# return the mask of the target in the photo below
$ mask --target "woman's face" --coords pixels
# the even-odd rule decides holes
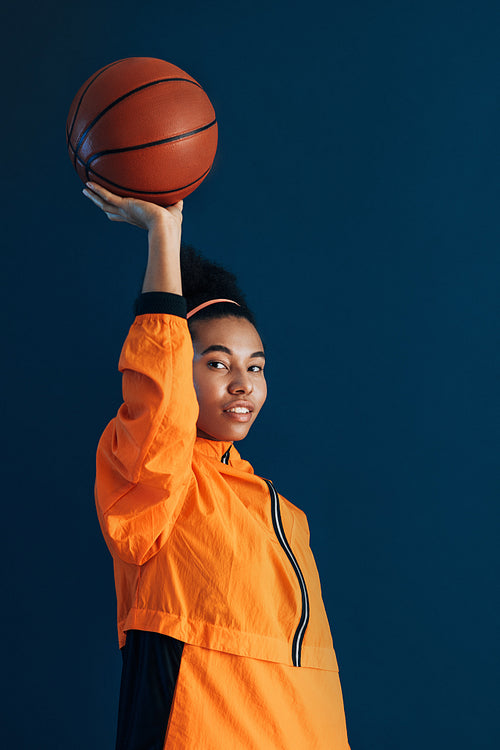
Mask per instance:
[[[243,439],[249,431],[266,399],[267,387],[263,371],[265,362],[262,341],[254,326],[246,318],[227,317],[215,319],[202,320],[192,325],[194,353],[193,368],[194,384],[199,405],[199,416],[197,424],[198,437],[224,441],[238,441]]]

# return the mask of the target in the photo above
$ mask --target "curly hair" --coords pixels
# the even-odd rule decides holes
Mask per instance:
[[[230,316],[247,318],[256,328],[256,321],[237,282],[235,275],[220,265],[207,259],[203,255],[190,245],[182,244],[180,257],[183,294],[187,301],[188,311],[193,309],[204,302],[216,298],[233,299],[239,306],[227,302],[217,303],[204,308],[190,318],[189,323],[201,320],[218,318]]]

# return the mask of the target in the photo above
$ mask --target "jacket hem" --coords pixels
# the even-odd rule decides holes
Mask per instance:
[[[254,633],[247,633],[218,626],[207,622],[187,620],[173,614],[151,610],[132,608],[125,619],[118,624],[119,647],[125,644],[127,630],[135,629],[161,633],[188,644],[235,655],[293,666],[291,642]],[[304,644],[302,648],[302,667],[338,672],[338,664],[333,647],[316,646]]]

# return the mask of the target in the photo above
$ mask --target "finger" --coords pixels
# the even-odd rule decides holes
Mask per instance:
[[[96,194],[89,189],[86,188],[81,192],[96,205],[100,208],[104,210],[105,206],[105,201]]]
[[[107,201],[103,199],[95,193],[90,190],[85,189],[81,192],[88,198],[98,207],[105,212],[109,211],[118,212],[119,208],[111,204]]]
[[[123,200],[123,198],[111,192],[104,188],[100,185],[94,182],[87,182],[86,187],[91,191],[101,197],[104,201],[113,205],[119,205]]]

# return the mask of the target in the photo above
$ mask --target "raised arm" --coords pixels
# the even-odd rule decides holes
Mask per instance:
[[[123,375],[123,404],[102,435],[97,453],[96,500],[101,527],[111,552],[131,563],[142,564],[158,551],[165,542],[178,515],[191,479],[191,456],[195,439],[198,408],[192,380],[192,346],[185,318],[184,300],[181,296],[180,251],[182,202],[166,209],[138,200],[120,198],[91,183],[84,192],[113,221],[124,221],[148,230],[149,253],[143,292],[164,292],[150,301],[147,294],[141,299],[140,312],[131,328],[121,354],[119,368]]]

